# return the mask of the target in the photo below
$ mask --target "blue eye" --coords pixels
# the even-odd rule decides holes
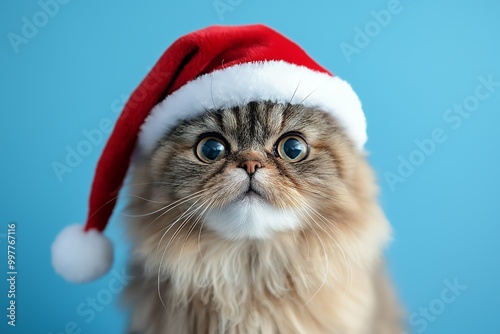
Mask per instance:
[[[202,161],[206,163],[211,163],[219,160],[225,156],[226,150],[225,143],[220,139],[216,137],[205,137],[198,143],[196,151],[198,158]]]
[[[280,157],[291,162],[297,162],[303,160],[308,154],[308,149],[309,149],[308,145],[303,138],[297,135],[290,135],[282,138],[279,142],[277,146],[277,152]]]

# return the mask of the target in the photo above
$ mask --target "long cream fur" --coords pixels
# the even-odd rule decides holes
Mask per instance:
[[[377,190],[372,173],[362,153],[353,146],[335,121],[321,111],[297,106],[255,103],[239,108],[212,112],[184,123],[168,134],[152,155],[137,158],[129,189],[132,199],[129,210],[129,230],[133,244],[130,265],[133,281],[127,288],[127,300],[132,309],[129,333],[153,334],[272,333],[338,333],[342,334],[401,333],[400,311],[385,273],[382,251],[389,237],[390,228],[376,200]],[[238,190],[230,176],[241,159],[250,154],[262,158],[263,187],[269,203],[277,208],[295,209],[300,228],[276,231],[268,238],[227,238],[205,224],[208,212],[230,205]],[[292,166],[269,155],[273,142],[286,131],[300,131],[309,141],[312,147],[307,163]],[[217,166],[207,166],[196,160],[193,150],[197,136],[206,132],[222,133],[231,147],[235,157]]]

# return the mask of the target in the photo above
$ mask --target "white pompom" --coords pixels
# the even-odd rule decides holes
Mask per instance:
[[[92,229],[86,232],[83,226],[78,224],[74,224],[66,227],[59,233],[52,245],[52,264],[56,272],[69,282],[78,283],[84,283],[99,278],[109,271],[113,261],[113,246],[111,241],[99,231]]]

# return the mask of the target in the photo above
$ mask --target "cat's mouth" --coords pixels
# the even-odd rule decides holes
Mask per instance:
[[[251,186],[249,186],[246,191],[242,194],[242,197],[245,198],[251,199],[253,198],[263,200],[264,198],[260,192]]]
[[[267,202],[266,198],[262,193],[261,191],[251,184],[249,184],[247,188],[241,192],[239,196],[237,196],[236,201],[237,202],[242,201],[251,203],[255,201],[262,202]]]
[[[245,191],[244,195],[247,196],[257,196],[262,197],[262,195],[255,189],[251,186]]]
[[[244,238],[259,239],[270,238],[273,231],[282,231],[292,229],[300,225],[294,209],[285,209],[274,206],[270,199],[266,188],[257,183],[249,184],[249,182],[245,185],[241,185],[234,197],[228,199],[224,205],[217,210],[211,210],[206,217],[206,225],[222,235],[227,237],[232,240]]]
[[[235,190],[237,190],[232,194],[228,194],[230,198],[227,199],[226,204],[228,206],[243,204],[247,204],[251,205],[256,204],[271,204],[270,199],[266,190],[258,179],[246,177],[246,178],[240,181],[240,182]]]

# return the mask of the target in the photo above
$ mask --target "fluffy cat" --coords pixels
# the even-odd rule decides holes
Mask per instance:
[[[128,226],[132,243],[130,270],[134,278],[125,291],[132,312],[128,333],[152,334],[271,333],[330,333],[351,334],[374,333],[401,333],[400,310],[384,268],[383,249],[391,230],[377,202],[377,189],[372,172],[362,152],[356,148],[335,119],[321,110],[300,105],[253,102],[230,109],[211,110],[200,116],[183,121],[166,134],[152,154],[136,158],[129,189],[133,199],[128,210],[130,217]]]

